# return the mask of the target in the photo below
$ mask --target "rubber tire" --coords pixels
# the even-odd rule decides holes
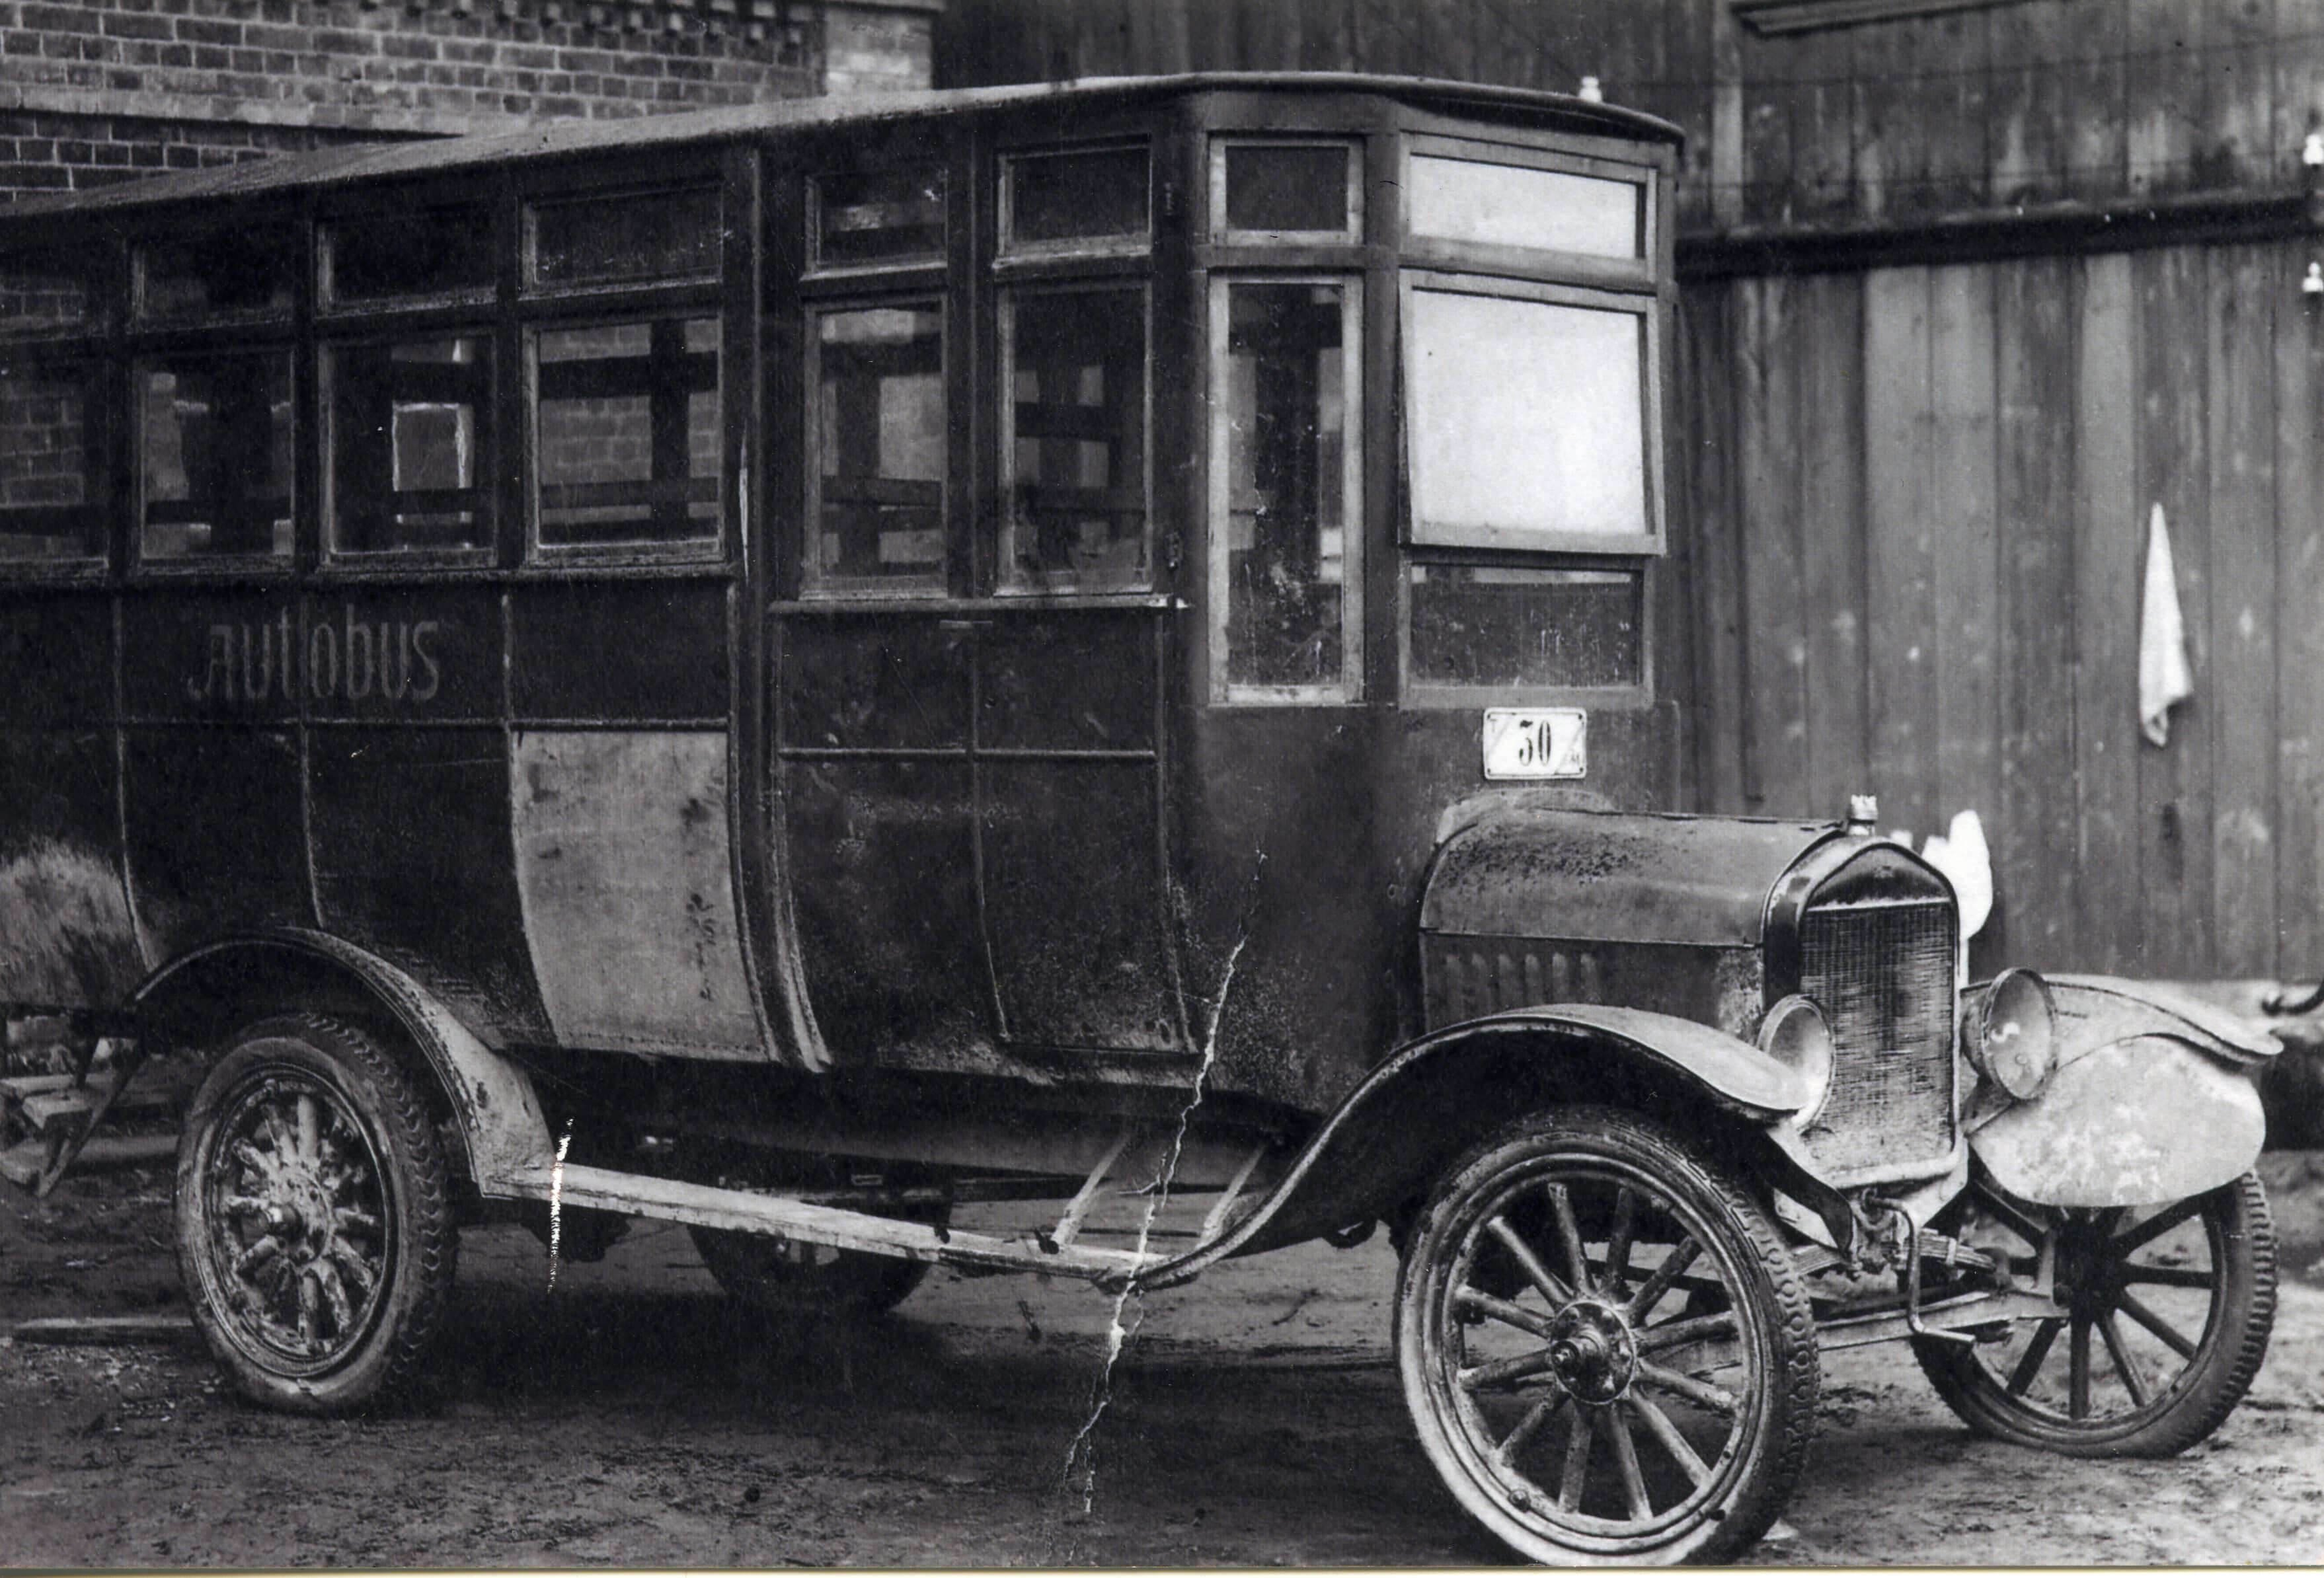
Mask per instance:
[[[333,1017],[302,1014],[266,1020],[241,1031],[206,1076],[185,1114],[177,1160],[175,1237],[181,1280],[195,1323],[210,1351],[244,1396],[271,1408],[307,1415],[345,1414],[409,1397],[441,1325],[456,1271],[457,1235],[444,1150],[421,1094],[392,1052],[365,1031]],[[269,1069],[287,1068],[327,1085],[362,1127],[382,1167],[383,1289],[355,1345],[318,1373],[274,1365],[234,1334],[210,1252],[213,1225],[201,1180],[219,1136],[218,1124],[239,1094]]]
[[[2216,1256],[2223,1254],[2227,1275],[2195,1355],[2157,1404],[2121,1420],[2079,1427],[2025,1409],[1978,1362],[1976,1352],[1960,1344],[1914,1339],[1914,1354],[1941,1399],[1972,1429],[1995,1438],[2064,1455],[2093,1458],[2172,1456],[2209,1437],[2239,1403],[2264,1360],[2275,1307],[2277,1243],[2264,1189],[2256,1175],[2248,1173],[2206,1195],[2203,1215]]]
[[[1499,1130],[1447,1169],[1418,1216],[1399,1272],[1394,1337],[1403,1390],[1424,1451],[1452,1493],[1485,1528],[1523,1558],[1551,1564],[1706,1564],[1731,1559],[1757,1543],[1779,1517],[1797,1484],[1814,1430],[1821,1369],[1810,1296],[1777,1230],[1762,1207],[1676,1134],[1648,1120],[1616,1109],[1572,1108],[1530,1115]],[[1477,1480],[1450,1439],[1450,1427],[1431,1399],[1426,1372],[1437,1361],[1426,1349],[1435,1291],[1429,1273],[1435,1258],[1456,1252],[1465,1206],[1519,1168],[1560,1156],[1627,1165],[1692,1208],[1725,1241],[1719,1249],[1738,1271],[1748,1302],[1766,1353],[1762,1412],[1744,1463],[1713,1505],[1688,1525],[1628,1549],[1603,1549],[1567,1544]]]
[[[928,1263],[907,1258],[839,1251],[830,1261],[806,1270],[780,1258],[783,1242],[766,1234],[692,1226],[688,1230],[705,1267],[728,1295],[756,1314],[786,1317],[830,1313],[873,1315],[894,1309],[921,1285],[931,1268]]]

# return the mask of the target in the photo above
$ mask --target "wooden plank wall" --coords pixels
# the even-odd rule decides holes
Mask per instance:
[[[2324,112],[2324,14],[2313,0],[2002,0],[1987,9],[1763,39],[1740,27],[1719,0],[954,0],[939,20],[936,70],[940,87],[1206,69],[1368,70],[1576,90],[1583,74],[1599,76],[1608,98],[1674,120],[1690,133],[1681,218],[1691,234],[1738,226],[1886,222],[2006,206],[2279,186],[2298,180],[2301,142]]]
[[[2272,243],[1734,281],[1695,286],[1686,316],[1695,380],[1683,431],[1732,455],[1690,467],[1702,658],[1695,731],[1697,792],[1706,809],[1780,815],[1836,815],[1851,789],[1878,794],[1886,823],[1925,837],[1962,809],[1978,810],[1995,854],[1999,899],[1979,959],[2163,976],[2314,975],[2324,958],[2324,623],[2314,617],[2324,540],[2324,318],[2299,289],[2312,248]],[[2159,749],[2138,734],[2135,676],[2148,512],[2159,501],[2168,520],[2195,683]]]

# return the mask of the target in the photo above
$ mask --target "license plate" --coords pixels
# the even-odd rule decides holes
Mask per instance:
[[[1586,777],[1586,747],[1587,712],[1580,709],[1491,709],[1485,711],[1482,730],[1483,771],[1487,780],[1525,780]]]

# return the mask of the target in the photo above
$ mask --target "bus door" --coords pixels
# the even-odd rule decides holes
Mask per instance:
[[[1164,891],[1161,722],[1171,601],[1158,596],[1150,499],[1150,290],[1143,278],[1004,282],[991,298],[985,392],[968,375],[961,293],[933,270],[924,293],[900,288],[892,268],[873,290],[842,273],[801,303],[806,517],[799,598],[776,606],[777,781],[791,899],[809,1002],[825,1041],[839,1060],[968,1068],[1028,1054],[1169,1051],[1186,1041]],[[942,214],[941,182],[903,172],[808,182],[816,257],[913,244],[912,218]],[[1103,154],[1133,169],[1142,232],[1144,148]],[[970,533],[959,500],[993,500]]]

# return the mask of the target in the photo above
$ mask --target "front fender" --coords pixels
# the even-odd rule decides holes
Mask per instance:
[[[2034,1099],[1969,1114],[1971,1150],[2004,1190],[2034,1203],[2077,1208],[2162,1204],[2208,1192],[2250,1170],[2264,1143],[2264,1118],[2253,1073],[2281,1049],[2274,1038],[2181,992],[2110,977],[2050,977],[2058,1044],[2055,1071]]]
[[[1628,1008],[1575,1004],[1526,1007],[1449,1026],[1405,1045],[1373,1070],[1325,1121],[1271,1193],[1224,1235],[1140,1279],[1149,1286],[1183,1280],[1220,1259],[1280,1247],[1384,1216],[1417,1193],[1452,1153],[1529,1107],[1561,1101],[1609,1101],[1628,1087],[1681,1087],[1688,1097],[1748,1124],[1766,1125],[1799,1109],[1808,1094],[1793,1070],[1752,1044],[1689,1020]]]

